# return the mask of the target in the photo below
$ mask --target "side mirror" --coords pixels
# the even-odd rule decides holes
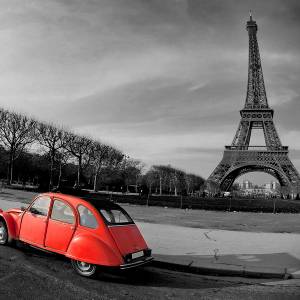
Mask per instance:
[[[23,206],[21,207],[21,211],[26,211],[27,208]]]

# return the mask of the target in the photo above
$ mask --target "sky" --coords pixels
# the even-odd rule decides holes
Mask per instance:
[[[296,167],[300,171],[300,83],[300,0],[278,0],[124,0],[0,0],[0,106],[30,115],[41,120],[56,124],[113,145],[133,158],[142,160],[148,167],[154,164],[168,164],[207,178],[222,158],[224,146],[231,144],[240,119],[239,111],[245,103],[248,61],[248,36],[245,27],[251,9],[258,26],[258,39],[269,105],[275,110],[274,122],[283,144],[290,147],[290,157]]]

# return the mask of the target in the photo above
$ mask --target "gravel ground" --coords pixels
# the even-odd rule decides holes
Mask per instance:
[[[281,299],[300,299],[300,281],[269,282],[265,280],[240,278],[204,276],[170,271],[148,267],[129,272],[122,272],[102,270],[96,279],[89,279],[81,277],[74,273],[68,260],[61,256],[42,252],[21,244],[14,247],[0,246],[0,299],[118,299],[204,299]]]

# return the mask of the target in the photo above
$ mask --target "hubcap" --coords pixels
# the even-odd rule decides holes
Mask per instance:
[[[6,241],[7,237],[7,232],[6,228],[2,222],[0,224],[0,243],[4,243]]]
[[[92,265],[84,262],[78,261],[77,260],[77,265],[79,269],[83,272],[87,272],[91,270],[92,269]]]
[[[91,274],[95,273],[95,266],[91,264],[81,261],[77,260],[75,263],[76,267],[81,274],[87,276],[91,275]]]
[[[96,269],[97,269],[96,265],[80,261],[76,260],[71,260],[72,265],[75,271],[81,275],[81,276],[90,277],[94,276],[95,272],[96,274]]]

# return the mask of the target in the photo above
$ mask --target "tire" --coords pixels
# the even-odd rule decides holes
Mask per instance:
[[[71,263],[73,268],[78,274],[82,276],[91,278],[95,276],[96,275],[97,267],[96,265],[91,264],[83,262],[76,260],[71,260]]]
[[[3,220],[0,220],[0,245],[7,245],[9,242],[9,236],[6,224]]]

